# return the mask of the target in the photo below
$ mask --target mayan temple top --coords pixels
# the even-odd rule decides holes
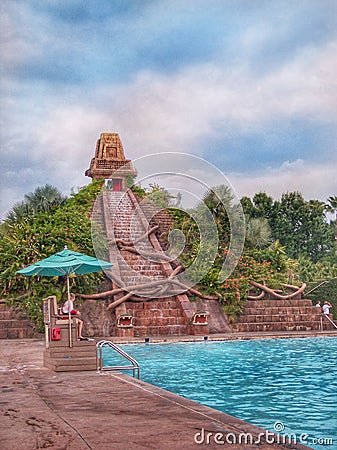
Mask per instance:
[[[133,167],[131,160],[126,160],[124,153],[123,146],[118,133],[101,133],[100,137],[97,142],[96,147],[95,156],[91,160],[89,169],[86,170],[85,175],[94,179],[98,179],[102,178],[107,179],[112,179],[115,171],[119,170],[118,174],[124,177],[128,175],[135,176],[136,173]]]

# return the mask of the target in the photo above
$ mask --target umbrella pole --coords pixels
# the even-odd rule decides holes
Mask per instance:
[[[69,331],[69,346],[71,349],[72,345],[72,335],[71,318],[70,309],[68,306],[68,313]],[[69,281],[69,277],[67,274],[66,279],[67,286],[67,290],[68,302],[70,299],[70,288]],[[68,304],[69,306],[69,303]]]

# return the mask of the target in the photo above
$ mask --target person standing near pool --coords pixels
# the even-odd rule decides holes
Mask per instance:
[[[331,302],[330,304],[328,301],[325,301],[323,306],[322,308],[323,312],[325,315],[329,315],[332,308]]]
[[[322,308],[320,300],[319,302],[318,300],[315,306],[318,308],[320,308],[320,312],[322,312]]]

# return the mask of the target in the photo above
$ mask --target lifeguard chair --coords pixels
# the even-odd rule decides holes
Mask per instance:
[[[43,311],[45,331],[45,349],[43,357],[44,366],[55,371],[63,371],[96,370],[96,341],[77,341],[78,325],[78,319],[69,315],[65,315],[61,314],[57,304],[56,296],[49,296],[43,300]]]

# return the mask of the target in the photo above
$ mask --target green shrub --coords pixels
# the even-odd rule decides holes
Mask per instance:
[[[78,193],[74,194],[61,205],[47,212],[38,212],[12,223],[6,223],[2,228],[0,238],[0,274],[1,296],[33,320],[41,330],[42,324],[42,310],[41,299],[53,293],[64,295],[66,289],[65,280],[58,277],[41,277],[35,276],[31,277],[19,276],[17,271],[31,264],[62,250],[66,244],[69,249],[81,252],[94,256],[91,237],[91,223],[90,216],[94,200],[101,190],[102,182],[98,180],[80,189]],[[99,283],[103,275],[99,273],[76,277],[76,291],[81,292],[88,292],[93,284]],[[71,283],[75,282],[71,278]]]

